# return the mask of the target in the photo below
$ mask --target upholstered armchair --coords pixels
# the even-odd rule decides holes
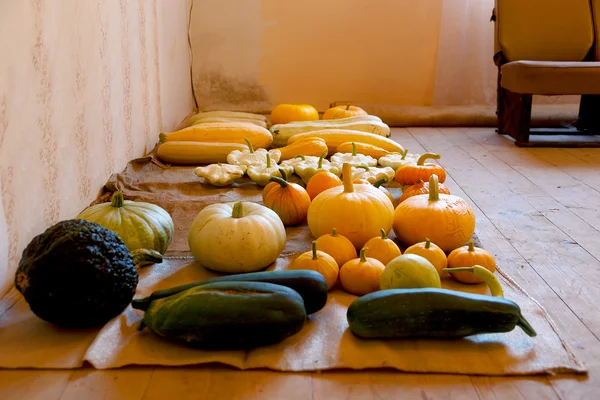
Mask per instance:
[[[498,68],[497,114],[498,118],[498,133],[513,137],[517,146],[588,147],[600,147],[600,136],[595,136],[600,130],[600,49],[598,35],[600,31],[600,0],[496,0],[492,18],[495,29],[495,48],[494,61]],[[572,126],[553,129],[531,128],[532,99],[534,95],[548,96],[555,95],[580,95],[579,117]],[[533,141],[530,135],[545,135]],[[570,135],[568,136],[552,136],[551,140],[547,135]]]

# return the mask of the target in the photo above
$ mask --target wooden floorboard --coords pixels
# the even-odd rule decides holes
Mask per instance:
[[[574,351],[590,370],[589,377],[560,376],[556,377],[493,377],[415,374],[404,374],[387,371],[331,372],[294,374],[265,371],[239,371],[224,367],[171,368],[135,368],[106,371],[87,369],[72,371],[0,371],[0,399],[85,399],[163,399],[172,400],[199,399],[285,399],[365,399],[592,399],[600,398],[600,315],[598,305],[600,294],[600,215],[597,211],[600,200],[600,149],[542,149],[520,148],[490,129],[474,128],[411,128],[394,130],[394,138],[412,152],[434,151],[442,154],[441,164],[448,172],[449,177],[446,183],[455,194],[465,198],[473,205],[477,216],[477,234],[484,247],[493,253],[502,267],[535,298],[543,304]]]

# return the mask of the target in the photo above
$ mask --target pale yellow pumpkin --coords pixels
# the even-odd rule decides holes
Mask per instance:
[[[286,240],[286,232],[283,223],[278,215],[272,210],[260,204],[251,202],[229,202],[211,204],[200,211],[194,220],[188,233],[188,241],[191,252],[198,263],[209,269],[226,273],[240,273],[257,271],[266,268],[278,258],[284,248]]]
[[[352,181],[351,165],[346,162],[343,166],[343,186],[333,187],[322,192],[313,199],[309,208],[307,220],[309,228],[313,236],[317,238],[322,235],[331,232],[335,227],[338,233],[348,238],[353,244],[357,250],[362,248],[369,239],[379,235],[381,228],[387,233],[391,230],[393,218],[394,208],[388,197],[378,189],[370,185],[362,184],[354,185]]]

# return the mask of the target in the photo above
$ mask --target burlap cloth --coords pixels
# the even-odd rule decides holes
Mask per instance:
[[[311,371],[341,368],[358,369],[386,367],[408,372],[420,372],[489,375],[513,375],[575,373],[586,373],[586,369],[575,357],[541,306],[531,298],[503,272],[500,265],[498,273],[504,287],[506,297],[515,301],[521,306],[524,315],[538,333],[537,337],[530,338],[518,328],[507,334],[485,334],[457,340],[417,340],[371,341],[358,339],[347,329],[346,308],[356,297],[336,288],[331,291],[326,307],[310,317],[305,327],[297,334],[278,344],[248,351],[202,351],[170,343],[160,339],[147,330],[138,331],[137,327],[143,313],[130,307],[100,330],[70,331],[56,328],[40,320],[31,313],[26,303],[14,289],[0,303],[0,367],[15,368],[76,368],[88,363],[99,369],[115,368],[130,365],[159,365],[178,366],[216,362],[242,369],[263,368],[284,371]],[[106,201],[114,190],[122,190],[126,199],[152,202],[166,209],[173,217],[176,228],[175,235],[164,262],[142,269],[136,297],[145,296],[156,290],[216,276],[195,263],[188,250],[187,231],[197,213],[210,203],[241,200],[261,202],[261,188],[246,179],[229,188],[215,188],[194,175],[191,167],[163,167],[150,156],[131,161],[125,171],[112,177],[105,187],[106,194],[97,201]],[[269,270],[282,268],[297,254],[308,250],[312,237],[305,226],[287,228],[287,244],[281,256]],[[463,286],[446,280],[443,285],[476,292],[485,292],[485,286]],[[390,188],[395,197],[400,195],[400,189]]]

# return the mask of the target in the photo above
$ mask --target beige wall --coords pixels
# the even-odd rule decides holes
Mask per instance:
[[[192,109],[187,30],[189,5],[186,0],[62,0],[0,0],[0,161],[1,206],[0,211],[0,294],[10,287],[21,252],[33,237],[57,221],[73,217],[92,201],[110,175],[123,169],[129,159],[140,156],[153,147],[160,131],[174,128]]]
[[[328,1],[308,0],[301,2],[274,0],[248,0],[231,7],[231,3],[218,0],[194,1],[191,30],[195,92],[200,108],[217,108],[267,110],[273,105],[282,102],[308,102],[323,111],[333,100],[354,100],[373,103],[429,105],[433,97],[442,0],[413,1],[405,0],[332,0]]]

